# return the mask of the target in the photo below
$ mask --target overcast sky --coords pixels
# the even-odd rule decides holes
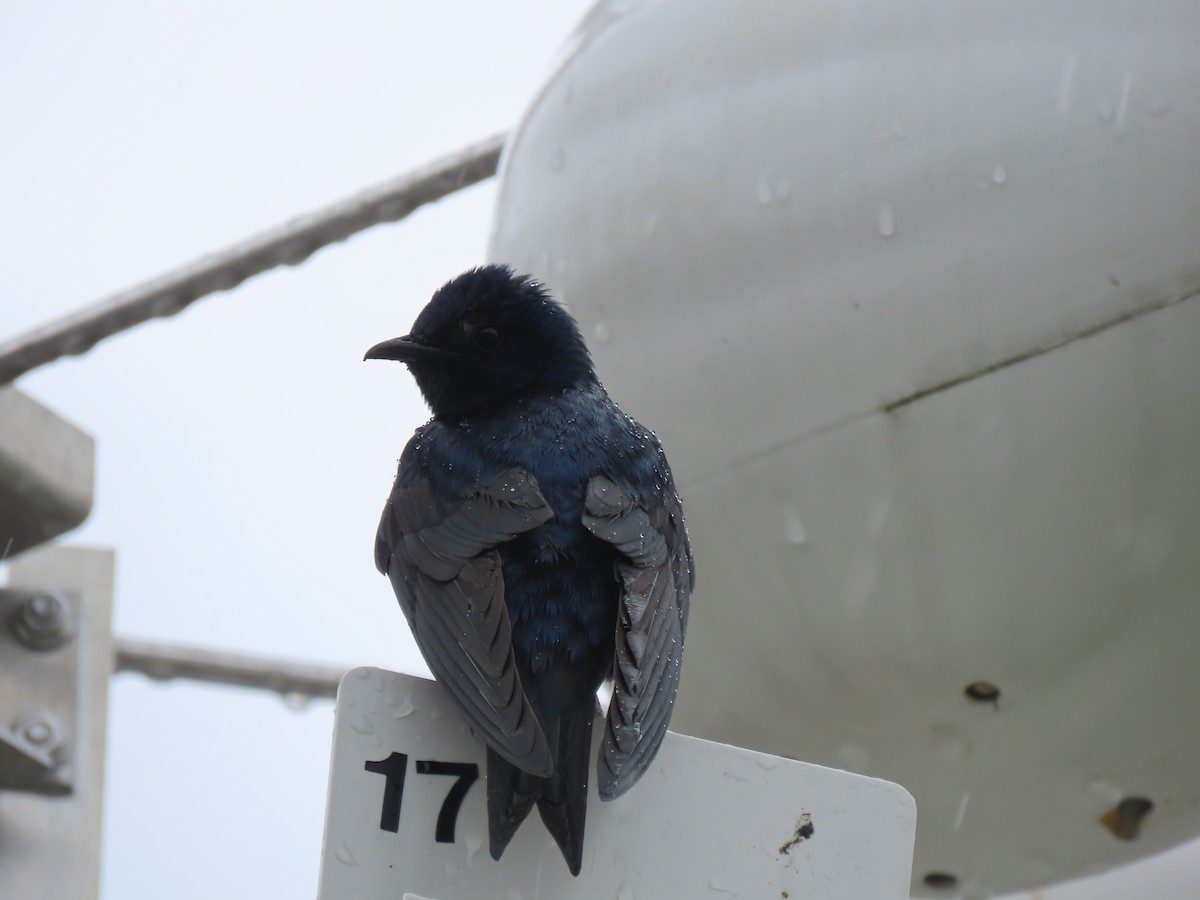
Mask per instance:
[[[0,4],[0,194],[3,198],[0,335],[12,335],[513,125],[551,68],[557,50],[590,2],[571,0],[316,3],[116,0],[109,3]],[[178,318],[150,324],[22,379],[19,386],[97,438],[97,487],[94,514],[69,542],[117,549],[116,634],[317,662],[425,672],[388,585],[371,564],[373,531],[402,445],[427,413],[403,367],[360,362],[368,345],[405,332],[434,287],[484,258],[495,190],[490,182],[318,254],[298,269],[276,271],[202,302]],[[127,674],[112,681],[102,896],[109,900],[305,897],[315,894],[333,705],[319,701],[296,713],[269,694],[175,683],[159,685]],[[1193,897],[1199,864],[1194,848],[1095,882],[1044,892],[1047,900]]]

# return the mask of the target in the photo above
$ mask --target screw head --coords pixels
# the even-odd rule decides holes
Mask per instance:
[[[27,596],[18,606],[9,620],[10,631],[23,644],[33,650],[48,651],[61,647],[74,637],[77,627],[72,607],[63,595],[47,591],[38,591]]]
[[[53,731],[50,725],[46,721],[39,719],[35,719],[25,723],[22,731],[22,735],[28,742],[37,746],[42,746],[50,742],[53,735]]]
[[[39,750],[57,759],[62,749],[63,735],[57,719],[47,710],[30,711],[17,718],[10,725],[12,733]]]

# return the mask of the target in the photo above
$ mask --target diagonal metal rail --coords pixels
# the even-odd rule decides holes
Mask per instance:
[[[65,356],[84,354],[100,341],[154,318],[173,316],[207,295],[232,289],[251,277],[280,266],[300,264],[320,248],[347,238],[374,225],[401,220],[423,206],[495,175],[506,134],[500,133],[438,159],[418,169],[319,210],[298,217],[164,275],[113,296],[0,344],[0,385],[7,384],[34,369]]]

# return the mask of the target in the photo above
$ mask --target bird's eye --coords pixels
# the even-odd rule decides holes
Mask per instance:
[[[475,329],[471,335],[471,340],[475,347],[486,352],[495,351],[503,342],[503,333],[497,328],[490,325],[484,325]]]

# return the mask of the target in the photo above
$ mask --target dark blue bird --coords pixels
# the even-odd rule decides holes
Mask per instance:
[[[581,870],[592,730],[598,688],[609,678],[614,685],[596,770],[601,799],[619,797],[645,773],[665,735],[678,685],[694,569],[681,506],[663,450],[655,436],[619,409],[599,381],[574,318],[532,279],[495,264],[466,272],[438,289],[408,335],[373,346],[365,357],[406,362],[434,415],[407,444],[376,538],[376,565],[388,576],[425,659],[488,749],[487,793],[491,854],[497,860],[534,804],[575,875]]]

